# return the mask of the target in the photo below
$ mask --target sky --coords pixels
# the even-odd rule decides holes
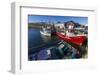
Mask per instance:
[[[41,22],[51,22],[55,23],[59,22],[63,23],[69,21],[73,21],[81,24],[84,25],[88,24],[88,17],[84,17],[74,16],[52,16],[38,15],[28,15],[28,23],[32,23]]]

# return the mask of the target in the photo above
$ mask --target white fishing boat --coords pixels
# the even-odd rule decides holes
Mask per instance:
[[[47,36],[51,36],[51,30],[46,28],[42,27],[42,30],[40,30],[41,35]]]

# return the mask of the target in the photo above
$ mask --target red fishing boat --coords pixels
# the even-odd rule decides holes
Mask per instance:
[[[56,35],[61,39],[67,42],[68,42],[81,46],[84,42],[86,40],[86,36],[72,36],[72,37],[64,35],[58,32],[56,32]]]

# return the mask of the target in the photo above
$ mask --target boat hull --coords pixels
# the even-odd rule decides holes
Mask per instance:
[[[56,32],[56,35],[61,39],[67,42],[71,42],[72,43],[80,46],[83,45],[83,44],[86,40],[86,36],[76,36],[72,37],[66,36],[58,32]]]
[[[46,32],[40,31],[41,35],[47,36],[51,36],[51,34]]]

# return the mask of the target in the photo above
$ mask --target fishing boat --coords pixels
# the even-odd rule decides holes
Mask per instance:
[[[42,30],[40,30],[41,35],[46,36],[51,36],[51,30],[44,27],[42,27]]]
[[[83,45],[87,38],[88,37],[84,34],[82,33],[78,34],[80,33],[76,34],[75,33],[75,23],[71,21],[72,22],[69,22],[65,23],[65,34],[63,34],[60,32],[56,32],[56,34],[60,39],[65,41],[66,42],[80,46]],[[82,30],[83,28],[78,27],[76,30],[78,29]]]
[[[56,35],[61,39],[67,42],[68,42],[81,46],[84,42],[86,40],[86,36],[82,35],[73,36],[71,37],[72,36],[67,36],[62,34],[58,32],[56,32]]]

